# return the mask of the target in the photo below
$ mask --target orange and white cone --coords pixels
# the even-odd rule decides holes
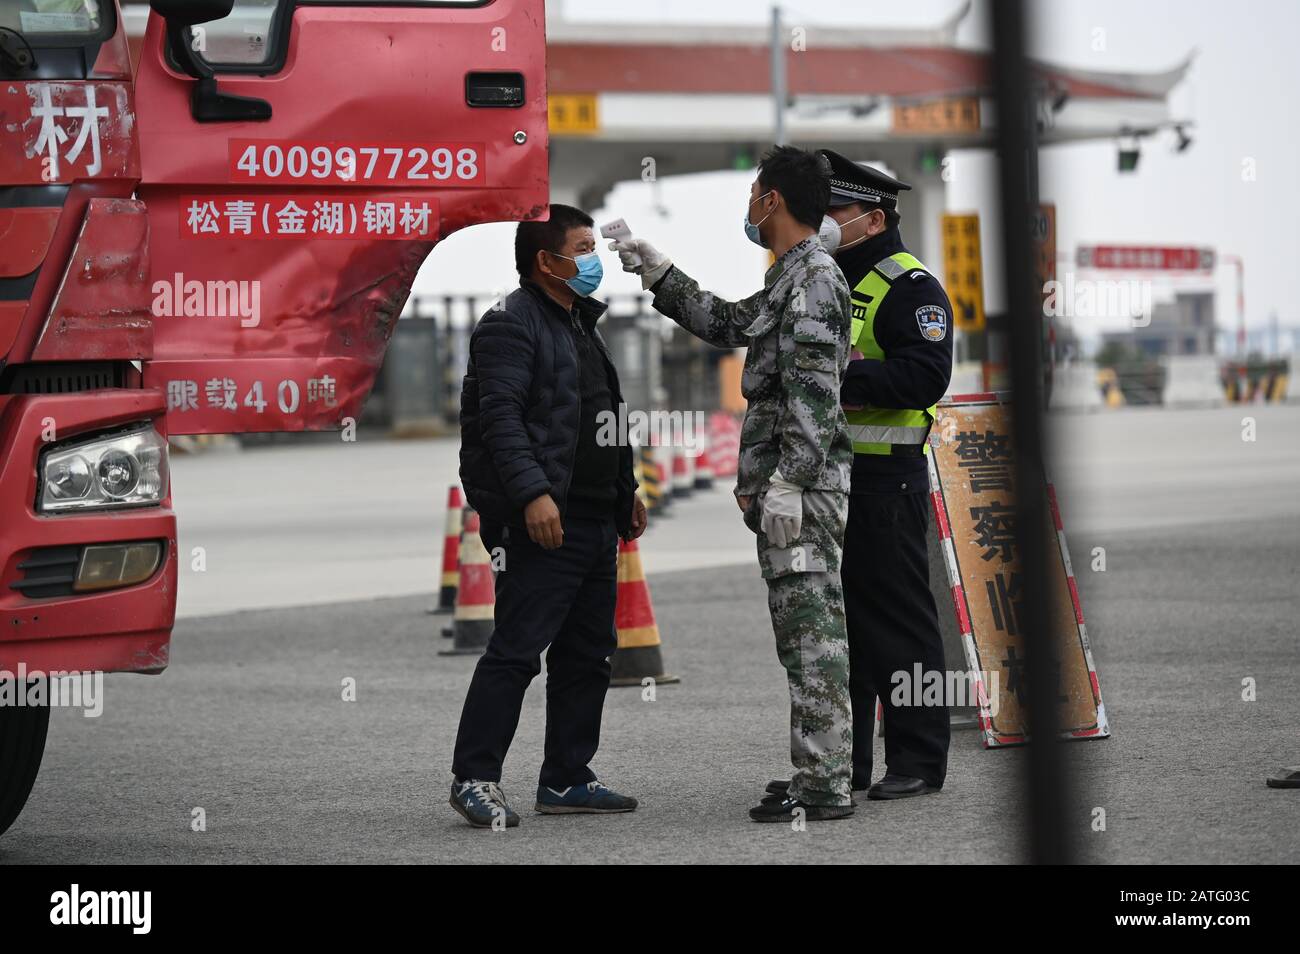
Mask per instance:
[[[635,494],[649,510],[648,499],[645,483],[645,475],[642,457],[642,448],[634,441],[631,446],[633,461],[633,477],[637,487]]]
[[[453,642],[452,649],[440,651],[440,655],[479,655],[484,651],[494,627],[495,589],[490,556],[481,539],[479,514],[471,510],[464,520],[464,532],[460,545],[459,582],[451,631]]]
[[[695,459],[695,465],[694,487],[698,489],[711,489],[714,482],[714,470],[711,455],[711,448],[707,433],[700,435],[702,445],[699,455]]]
[[[673,495],[673,478],[672,467],[673,449],[670,444],[656,443],[653,448],[654,458],[657,470],[661,495],[660,503],[661,509],[666,509],[671,506]]]
[[[470,515],[476,512],[473,508],[464,502],[460,509],[460,530],[457,540],[457,592],[459,592],[460,558],[463,552],[466,523]],[[453,635],[453,626],[445,626],[442,631],[442,637],[450,639]]]
[[[633,540],[626,542],[619,539],[617,578],[617,599],[615,617],[618,647],[611,658],[611,686],[638,686],[648,678],[659,684],[680,682],[679,677],[664,673],[659,630],[655,618],[637,542]]]
[[[460,488],[455,484],[449,488],[446,514],[439,601],[435,612],[447,612],[454,609],[459,581],[459,557],[460,539],[463,527],[463,517],[462,512],[463,502]]]
[[[672,489],[675,496],[689,496],[693,490],[694,482],[692,471],[691,460],[687,455],[684,448],[680,446],[675,446],[672,452]]]

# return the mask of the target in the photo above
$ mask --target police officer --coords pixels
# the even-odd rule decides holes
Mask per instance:
[[[926,531],[931,515],[926,441],[935,416],[935,405],[948,388],[952,365],[952,307],[941,285],[906,248],[899,232],[898,194],[910,186],[829,150],[819,150],[831,166],[831,203],[819,234],[851,286],[851,357],[840,392],[853,442],[851,493],[842,564],[849,646],[853,736],[852,788],[874,799],[904,798],[938,790],[945,780],[950,720],[946,705],[920,706],[921,686],[911,691],[918,663],[922,672],[944,671],[944,656],[935,603],[930,589]],[[872,786],[873,717],[878,694],[884,706],[886,775]],[[908,691],[893,703],[899,673]]]

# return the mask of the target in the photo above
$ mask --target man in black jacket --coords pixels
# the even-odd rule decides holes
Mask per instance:
[[[476,669],[464,704],[453,759],[452,805],[475,827],[519,824],[499,788],[502,764],[515,731],[527,685],[540,672],[542,651],[547,651],[547,720],[544,757],[535,809],[544,813],[604,813],[634,811],[637,800],[608,790],[587,766],[598,748],[601,716],[617,639],[614,624],[618,538],[635,539],[646,529],[646,510],[636,496],[631,447],[626,440],[607,440],[622,400],[616,369],[595,325],[607,306],[589,297],[602,278],[590,217],[578,209],[553,203],[548,221],[520,223],[514,249],[521,286],[483,316],[472,335],[461,405],[461,479],[470,505],[480,514],[484,545],[505,557],[496,579],[495,629]]]

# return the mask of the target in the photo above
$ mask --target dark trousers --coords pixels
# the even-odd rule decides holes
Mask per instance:
[[[563,545],[549,552],[531,541],[524,529],[483,525],[482,535],[489,552],[504,546],[505,564],[495,578],[495,627],[483,656],[479,659],[464,703],[454,751],[453,772],[457,777],[500,782],[503,762],[516,730],[526,689],[541,668],[541,653],[547,651],[545,747],[540,784],[557,789],[595,780],[588,764],[598,748],[602,709],[610,678],[609,657],[618,646],[614,622],[616,594],[617,538],[614,520],[584,519],[565,517]]]
[[[928,496],[923,493],[851,494],[842,565],[850,664],[850,691],[853,719],[853,788],[865,788],[871,783],[873,754],[873,717],[878,693],[884,705],[886,771],[890,773],[921,778],[932,786],[941,787],[945,779],[949,738],[949,714],[946,706],[920,706],[912,704],[892,705],[895,672],[905,672],[910,682],[918,662],[923,672],[938,671],[942,679],[945,662],[935,603],[930,588],[926,536],[927,522],[932,519]]]

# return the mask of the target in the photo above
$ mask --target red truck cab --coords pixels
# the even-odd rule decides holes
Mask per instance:
[[[97,13],[50,13],[22,0],[0,12],[0,462],[0,689],[59,672],[160,672],[168,665],[178,572],[176,524],[168,480],[167,435],[338,428],[358,417],[419,266],[438,240],[468,224],[544,217],[548,201],[544,18],[542,0],[346,3],[303,0],[154,0],[134,76],[121,14],[115,3],[99,3]],[[0,832],[16,819],[39,769],[49,709],[0,705]]]

